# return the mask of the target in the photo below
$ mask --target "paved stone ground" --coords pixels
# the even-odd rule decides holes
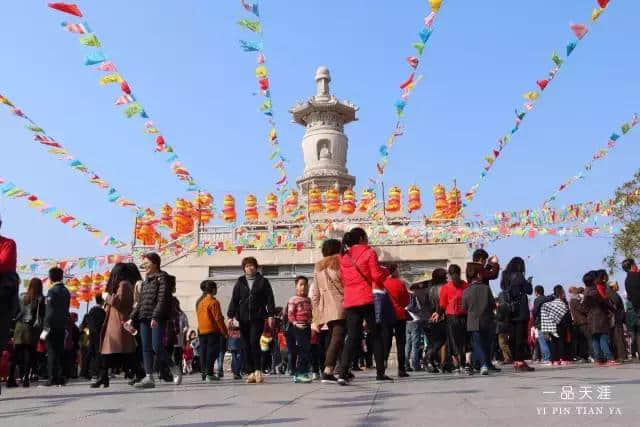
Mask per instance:
[[[617,367],[601,368],[579,365],[562,368],[540,368],[532,374],[515,374],[509,366],[503,373],[487,377],[417,374],[408,379],[384,384],[375,383],[372,372],[360,372],[357,379],[350,387],[320,384],[291,384],[286,376],[267,377],[264,385],[248,385],[225,378],[219,383],[208,385],[201,383],[198,375],[188,376],[182,386],[163,383],[151,391],[136,391],[121,380],[114,381],[108,389],[90,390],[86,382],[75,382],[63,388],[3,389],[0,399],[0,426],[123,426],[128,425],[161,426],[233,426],[256,425],[313,426],[358,426],[362,425],[451,426],[640,426],[640,364],[632,363]],[[562,395],[562,386],[571,386],[575,396]],[[580,386],[591,387],[592,394],[580,393]],[[610,391],[610,395],[599,396],[598,386],[601,392]]]

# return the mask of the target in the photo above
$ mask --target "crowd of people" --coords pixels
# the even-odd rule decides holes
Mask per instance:
[[[580,286],[556,286],[547,291],[527,278],[524,259],[515,256],[502,271],[497,258],[478,248],[464,268],[452,263],[447,270],[439,268],[409,284],[401,279],[397,264],[381,264],[363,229],[357,227],[345,234],[342,240],[328,239],[322,245],[322,258],[315,266],[313,278],[295,277],[287,304],[277,307],[270,281],[259,272],[259,263],[253,256],[242,259],[243,275],[237,280],[225,314],[216,296],[218,284],[209,278],[201,283],[202,294],[195,305],[197,324],[193,331],[176,295],[176,278],[160,269],[161,259],[155,252],[143,255],[144,280],[135,263],[116,263],[110,275],[104,295],[96,295],[94,306],[77,326],[77,316],[69,310],[70,295],[63,282],[64,272],[55,266],[49,272],[50,287],[45,297],[41,279],[32,278],[24,294],[18,294],[15,241],[0,236],[0,340],[7,387],[28,387],[33,380],[46,379],[45,386],[64,385],[68,378],[94,378],[91,388],[108,387],[111,376],[123,373],[131,386],[144,389],[155,387],[156,379],[181,384],[183,375],[199,372],[205,383],[219,381],[225,374],[224,364],[230,364],[233,379],[253,384],[263,383],[268,375],[290,375],[295,383],[318,381],[348,385],[361,369],[375,369],[377,381],[392,381],[386,370],[395,364],[398,378],[408,377],[412,371],[427,371],[433,374],[489,375],[511,365],[518,373],[535,371],[528,360],[550,366],[592,362],[598,366],[614,366],[637,356],[640,331],[640,271],[632,259],[624,260],[626,304],[604,270],[586,272]],[[489,283],[499,278],[499,292],[495,297]],[[390,356],[395,339],[395,361]]]

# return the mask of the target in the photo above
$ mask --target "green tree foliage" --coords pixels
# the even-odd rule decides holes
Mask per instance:
[[[617,268],[617,260],[619,257],[630,258],[640,258],[640,169],[632,179],[616,189],[614,199],[618,205],[614,210],[614,219],[623,225],[620,232],[615,235],[612,244],[614,252],[603,260],[612,272]]]

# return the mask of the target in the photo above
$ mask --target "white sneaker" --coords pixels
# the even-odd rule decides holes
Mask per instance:
[[[313,373],[312,375],[312,379],[313,381],[317,381],[319,377],[317,373]]]
[[[174,367],[171,369],[173,377],[173,381],[175,385],[180,385],[182,381],[182,373],[180,369],[176,367]]]

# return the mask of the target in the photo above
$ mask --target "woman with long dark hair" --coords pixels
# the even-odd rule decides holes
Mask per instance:
[[[23,387],[29,387],[30,383],[30,374],[35,362],[35,349],[42,327],[45,311],[45,303],[43,295],[43,286],[42,281],[38,278],[32,278],[29,284],[27,292],[21,295],[19,299],[19,311],[16,317],[16,324],[14,332],[14,342],[15,348],[11,360],[9,376],[7,383],[7,387],[17,387],[15,376],[16,367],[20,358],[22,359],[23,373],[22,383]]]
[[[141,277],[137,267],[122,263],[118,263],[113,268],[106,286],[105,317],[100,336],[100,345],[101,365],[100,374],[97,381],[91,384],[92,389],[102,386],[109,387],[109,380],[108,369],[125,365],[131,368],[135,366],[135,352],[136,346],[134,337],[122,327],[129,320],[133,307],[133,286]]]
[[[368,244],[368,238],[366,232],[361,228],[355,228],[343,236],[343,253],[340,259],[340,271],[344,292],[343,308],[345,308],[347,335],[345,347],[342,354],[338,381],[340,385],[347,385],[348,370],[362,340],[363,328],[363,322],[366,322],[372,341],[377,373],[376,379],[380,381],[391,380],[391,378],[385,375],[385,357],[380,328],[376,321],[373,292],[374,289],[384,289],[384,281],[390,273],[379,264],[377,254]]]
[[[510,260],[505,269],[502,273],[500,287],[505,293],[507,308],[510,314],[513,332],[511,338],[514,364],[514,370],[522,372],[526,372],[535,371],[525,361],[525,346],[527,346],[528,328],[528,322],[530,317],[528,299],[527,295],[531,295],[533,291],[532,283],[524,277],[526,269],[524,260],[519,257],[515,257]]]

